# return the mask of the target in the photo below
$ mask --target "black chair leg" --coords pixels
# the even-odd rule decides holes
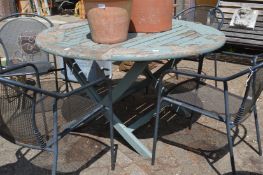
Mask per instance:
[[[194,113],[192,110],[191,115],[189,119],[189,124],[188,129],[191,130],[192,128],[192,126]]]
[[[111,150],[111,170],[114,170],[115,168],[116,156],[114,155],[116,155],[115,151],[116,152],[114,145],[114,132],[113,125],[113,121],[110,121],[110,136]]]
[[[56,143],[52,146],[54,146],[54,150],[53,157],[54,155],[53,160],[52,171],[52,175],[56,175],[57,170],[57,166],[58,154],[58,141],[56,141]]]
[[[260,133],[258,119],[256,105],[254,108],[254,112],[253,110],[254,114],[255,124],[256,128],[256,132],[258,145],[258,150],[259,152],[258,153],[261,157],[262,155],[262,149],[261,144]]]
[[[116,155],[116,151],[118,150],[115,150],[114,141],[114,129],[113,114],[112,97],[112,88],[110,80],[108,80],[108,84],[109,94],[109,108],[108,110],[110,114],[110,120],[109,118],[110,128],[110,138],[111,154],[111,170],[114,170],[115,169]]]
[[[152,160],[151,164],[154,165],[155,161],[156,153],[156,148],[158,135],[159,121],[160,115],[160,111],[162,100],[161,101],[160,97],[158,97],[157,108],[157,110],[155,122],[154,134],[153,141],[152,156]]]
[[[199,58],[198,63],[198,72],[196,73],[201,74],[202,72],[203,65],[204,55],[202,55],[200,56],[199,56],[198,60]]]
[[[58,121],[57,104],[57,100],[54,100],[53,109],[53,144],[54,142],[53,149],[53,160],[52,171],[52,175],[56,175],[57,168],[58,152]]]
[[[198,72],[196,73],[201,74],[202,72],[204,58],[204,55],[200,55],[198,59],[199,59],[198,62]],[[197,83],[196,89],[198,89],[199,88],[200,78],[198,78],[198,85]]]
[[[214,74],[216,78],[217,76],[217,71],[218,73],[217,69],[218,65],[217,67],[217,60],[218,54],[215,54],[214,61],[214,72],[215,70]],[[217,87],[217,82],[215,79],[215,87]]]
[[[229,123],[226,123],[227,133],[228,145],[229,149],[230,157],[231,166],[233,175],[236,175],[236,172],[235,163],[233,149],[233,142],[231,134],[231,131]]]

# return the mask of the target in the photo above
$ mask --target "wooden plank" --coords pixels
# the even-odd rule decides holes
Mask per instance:
[[[256,22],[256,27],[263,27],[263,22],[259,21]],[[229,19],[225,19],[224,21],[224,25],[227,24],[229,24],[231,20]]]
[[[232,16],[234,15],[230,14],[224,14],[224,20],[226,21],[228,19],[232,19]],[[262,22],[263,22],[263,16],[258,16],[257,21]],[[218,16],[220,20],[220,16],[222,15],[218,15]]]
[[[252,3],[236,2],[225,2],[221,1],[219,4],[220,7],[233,7],[240,8],[246,6],[244,7],[248,7],[258,9],[263,9],[263,2],[262,4],[258,3]]]
[[[227,41],[228,43],[231,42],[229,43],[233,42],[241,45],[246,45],[250,47],[259,47],[263,48],[263,43],[262,41],[252,40],[240,38],[227,37]]]
[[[224,13],[233,14],[235,10],[235,8],[220,8],[220,10]],[[263,15],[263,10],[259,10],[258,16],[259,15]]]
[[[257,20],[256,27],[263,27],[263,22],[258,22]],[[231,21],[227,19],[225,20],[224,21],[224,25],[227,24],[231,23],[229,22]]]
[[[247,34],[243,33],[231,32],[224,32],[224,34],[228,37],[233,37],[240,38],[249,39],[258,40],[262,42],[263,44],[263,35],[259,35]]]
[[[255,28],[255,30],[238,29],[236,28],[230,28],[229,25],[224,25],[221,29],[221,31],[236,32],[242,33],[246,33],[248,34],[250,33],[256,35],[263,35],[263,28]]]
[[[263,0],[252,0],[226,1],[225,0],[219,2],[219,7],[222,11],[224,14],[224,24],[222,28],[221,29],[225,34],[227,38],[227,43],[238,45],[244,45],[248,47],[259,48],[263,48]],[[259,17],[258,15],[256,26],[254,30],[241,29],[235,28],[231,28],[230,29],[229,24],[232,18],[234,11],[239,8],[244,7],[249,7],[255,10],[259,10]]]

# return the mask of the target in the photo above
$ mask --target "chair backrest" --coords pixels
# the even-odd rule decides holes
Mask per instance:
[[[219,29],[222,27],[224,19],[224,16],[220,9],[219,9],[216,7],[205,5],[200,5],[192,7],[184,10],[175,16],[175,19],[190,21],[196,22],[211,26],[215,28]]]
[[[253,107],[255,107],[256,102],[258,99],[263,89],[263,66],[260,66],[259,68],[252,72],[251,72],[247,82],[247,84],[243,100],[239,109],[239,111],[235,114],[233,122],[236,124],[237,124],[247,118],[252,111],[253,111]]]
[[[29,92],[25,89],[1,82],[0,85],[0,135],[6,139],[13,143],[17,143],[38,146],[43,148],[46,144],[47,136],[45,126],[43,120],[43,115],[36,117],[35,112],[36,99],[35,95],[31,92]]]
[[[217,7],[221,9],[221,10],[224,14],[224,23],[221,29],[225,34],[227,38],[227,44],[239,46],[240,44],[249,48],[262,49],[263,47],[263,1],[261,0],[255,0],[251,1],[245,0],[219,0],[218,3]],[[259,12],[257,19],[256,25],[254,30],[246,29],[235,28],[229,27],[230,22],[232,18],[233,14],[236,9],[237,9],[242,7],[248,7],[254,10],[258,10]]]
[[[16,64],[22,62],[48,62],[49,60],[48,54],[40,50],[36,45],[35,41],[36,35],[48,27],[53,25],[48,19],[45,24],[38,19],[47,20],[45,18],[38,16],[34,14],[15,14],[1,19],[0,18],[0,22],[7,20],[7,22],[1,27],[0,32],[0,41],[4,50],[7,60],[7,64]]]

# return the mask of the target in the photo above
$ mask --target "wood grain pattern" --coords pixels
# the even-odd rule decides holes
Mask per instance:
[[[199,55],[213,51],[223,46],[226,40],[223,33],[211,27],[196,23],[179,20],[174,20],[173,25],[173,29],[169,31],[157,33],[130,33],[127,41],[120,43],[108,45],[106,44],[99,44],[95,43],[91,40],[89,28],[87,22],[82,22],[66,24],[49,29],[37,36],[36,42],[39,47],[49,53],[51,53],[65,57],[82,59],[87,60],[119,61],[145,61],[160,60],[170,58],[180,58]]]

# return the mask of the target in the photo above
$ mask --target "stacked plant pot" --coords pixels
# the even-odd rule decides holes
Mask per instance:
[[[173,8],[174,0],[85,0],[85,7],[90,28],[91,32],[91,36],[94,42],[105,44],[111,44],[121,42],[127,40],[128,34],[128,28],[130,32],[142,32],[146,33],[153,32],[161,32],[166,31],[172,29]]]
[[[155,32],[159,32],[166,31],[172,29],[173,8],[174,0],[133,0],[132,10],[131,15],[130,32],[142,32],[146,33]]]
[[[91,32],[92,40],[95,42],[105,44],[112,44],[122,42],[128,39],[128,32],[130,20],[130,14],[131,4],[132,0],[86,0],[85,4],[87,11],[87,15],[90,28]]]

